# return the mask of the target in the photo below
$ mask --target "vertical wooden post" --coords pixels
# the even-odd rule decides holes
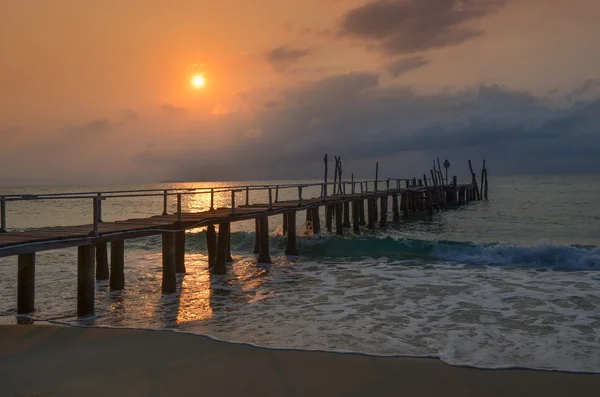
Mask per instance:
[[[169,191],[165,190],[163,192],[163,213],[162,215],[164,216],[168,215],[168,192]]]
[[[388,196],[386,195],[380,198],[381,205],[380,224],[381,227],[385,227],[387,224],[387,214]]]
[[[488,177],[487,168],[485,171],[484,192],[484,196],[485,200],[488,200]]]
[[[375,202],[373,198],[369,198],[368,200],[367,198],[367,217],[368,221],[367,226],[368,229],[374,229],[375,225],[374,212],[374,208]]]
[[[124,240],[116,240],[111,242],[110,280],[109,285],[111,291],[120,290],[124,289],[125,285],[124,266]]]
[[[206,234],[208,261],[208,267],[212,272],[216,264],[217,242],[217,238],[216,229],[214,224],[209,224],[207,228]]]
[[[255,218],[255,244],[253,252],[254,254],[258,254],[259,253],[260,237],[260,231],[259,233],[260,226],[259,219],[257,218]]]
[[[100,243],[95,246],[96,260],[96,280],[100,281],[109,280],[109,273],[108,252],[107,243]]]
[[[319,207],[315,207],[311,209],[311,217],[313,229],[313,232],[315,235],[320,233],[320,222]]]
[[[312,213],[311,209],[307,209],[306,212],[306,228],[312,230],[313,228],[312,217]]]
[[[333,219],[334,211],[334,206],[330,204],[326,206],[326,228],[328,232],[331,232],[332,230]]]
[[[360,201],[355,199],[352,203],[352,212],[353,230],[354,234],[359,235],[360,233],[360,219],[359,215],[360,209]]]
[[[284,236],[286,235],[287,231],[287,213],[283,213],[282,216],[282,227],[283,231],[282,232]]]
[[[78,261],[77,294],[77,315],[80,317],[94,314],[94,306],[95,292],[94,277],[95,247],[92,245],[86,245],[78,247]]]
[[[98,222],[101,223],[103,222],[102,217],[102,193],[97,193],[97,197],[98,213]]]
[[[373,198],[372,201],[372,207],[373,215],[372,215],[374,222],[377,222],[378,218],[378,210],[377,205],[378,201],[377,198]]]
[[[396,193],[395,192],[392,196],[392,202],[393,218],[393,222],[397,223],[398,222],[400,221],[399,207],[398,198],[398,194]]]
[[[33,312],[35,309],[34,299],[35,295],[35,253],[30,254],[22,254],[18,256],[18,273],[17,296],[17,314],[24,314]]]
[[[268,217],[264,216],[259,219],[260,245],[259,250],[258,263],[271,263],[271,259],[269,251],[269,234]]]
[[[350,222],[350,203],[347,201],[346,200],[343,204],[344,218],[343,223],[343,227],[348,228],[350,228],[351,227]]]
[[[335,214],[336,234],[339,235],[343,235],[343,204],[338,202],[335,206]]]
[[[180,231],[175,234],[176,243],[175,241],[176,249],[176,256],[175,254],[176,260],[176,273],[182,274],[186,273],[185,258],[185,252],[186,236],[185,231]]]
[[[227,250],[229,243],[229,235],[228,230],[230,223],[220,223],[218,231],[217,248],[215,263],[215,265],[213,268],[213,273],[219,275],[226,274]]]
[[[361,226],[365,226],[366,225],[365,214],[364,197],[363,199],[362,196],[359,202],[359,208],[358,206],[359,212],[359,222]]]
[[[227,243],[226,262],[228,263],[232,263],[233,261],[233,259],[231,253],[231,224],[229,223],[227,227]]]
[[[285,254],[295,256],[299,254],[296,247],[296,211],[287,212],[287,245],[286,249]]]
[[[6,216],[7,218],[6,209],[6,201],[5,197],[0,197],[0,233],[4,233],[7,232],[7,221]]]
[[[176,238],[174,233],[162,233],[162,293],[167,294],[176,293],[176,269],[175,265],[176,261],[176,255],[175,242]]]

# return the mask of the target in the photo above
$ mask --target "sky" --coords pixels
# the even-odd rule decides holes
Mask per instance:
[[[600,7],[598,0],[258,0],[112,0],[96,1],[64,0],[3,0],[0,4],[0,185],[149,183],[165,179],[194,181],[288,179],[321,178],[324,154],[341,156],[345,172],[370,179],[379,160],[382,177],[411,177],[428,171],[433,158],[451,159],[456,174],[464,174],[469,158],[479,165],[484,158],[493,174],[580,173],[598,172],[600,141]],[[189,82],[196,75],[202,75],[206,84],[198,89]]]

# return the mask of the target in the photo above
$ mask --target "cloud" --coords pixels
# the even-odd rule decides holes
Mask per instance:
[[[258,128],[254,128],[245,132],[244,135],[247,138],[252,139],[256,139],[261,137],[263,133],[264,132],[260,129]]]
[[[388,66],[388,70],[390,74],[394,77],[398,77],[411,71],[428,65],[430,61],[421,56],[413,56],[406,58],[401,59],[391,62]]]
[[[339,32],[340,36],[350,36],[374,45],[380,50],[388,54],[408,54],[433,49],[457,45],[475,37],[482,35],[484,31],[469,25],[468,23],[486,16],[501,8],[509,0],[376,0],[350,10],[343,16]]]
[[[179,114],[183,113],[187,111],[187,109],[182,107],[177,107],[172,104],[168,102],[164,102],[160,107],[161,110],[168,113],[175,114]]]
[[[286,72],[289,69],[301,59],[312,53],[307,49],[295,49],[284,46],[280,46],[270,50],[265,53],[265,59],[271,66],[275,72],[280,73]]]
[[[86,135],[94,135],[106,133],[108,131],[115,125],[110,120],[106,119],[95,119],[82,124],[69,126],[60,129],[61,132],[67,135],[79,136]]]
[[[123,121],[128,122],[133,122],[137,121],[141,118],[140,117],[138,113],[131,109],[122,109],[120,112],[120,117]]]

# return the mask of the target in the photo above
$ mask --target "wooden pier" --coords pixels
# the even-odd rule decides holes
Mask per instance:
[[[283,233],[287,235],[286,255],[299,255],[296,243],[297,224],[296,216],[299,211],[306,211],[307,226],[315,235],[321,232],[321,207],[325,213],[325,230],[341,236],[347,233],[360,234],[364,225],[371,230],[419,213],[428,215],[477,200],[487,199],[487,171],[484,163],[480,186],[469,162],[472,177],[468,184],[458,184],[456,177],[450,182],[443,177],[439,164],[421,178],[378,180],[378,166],[375,181],[343,181],[341,177],[341,162],[336,158],[335,182],[327,182],[327,172],[323,183],[188,189],[146,190],[29,195],[7,195],[0,198],[0,257],[18,256],[17,314],[26,314],[35,311],[35,256],[37,252],[78,247],[77,274],[77,312],[79,317],[94,314],[95,280],[108,280],[111,291],[125,288],[124,265],[125,240],[156,235],[162,235],[162,293],[167,294],[176,293],[176,273],[185,273],[185,230],[207,227],[206,234],[209,270],[214,274],[226,274],[228,262],[232,262],[230,243],[230,226],[232,222],[255,219],[257,262],[270,264],[268,217],[282,216]],[[7,229],[7,204],[14,201],[37,200],[74,200],[89,199],[93,215],[91,224],[77,226],[49,227],[17,232]],[[152,217],[109,222],[102,222],[102,201],[123,198],[163,196],[163,213]],[[210,195],[210,210],[190,213],[182,211],[182,199],[190,195]],[[231,194],[231,205],[225,208],[213,208],[215,194]],[[268,191],[268,201],[251,203],[250,192]],[[279,192],[286,189],[297,190],[297,199],[279,201]],[[319,197],[303,197],[303,188],[320,187]],[[168,213],[168,201],[175,196],[178,208],[175,213]],[[245,202],[239,205],[235,199],[245,194]],[[387,218],[391,207],[391,221]]]

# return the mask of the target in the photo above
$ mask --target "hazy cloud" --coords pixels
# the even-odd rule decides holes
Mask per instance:
[[[265,59],[271,66],[275,72],[280,73],[285,72],[302,58],[310,54],[310,51],[306,49],[295,49],[284,46],[280,46],[265,52]]]
[[[169,113],[178,114],[186,112],[187,109],[182,107],[177,107],[167,101],[160,106],[160,109],[164,111]]]
[[[106,132],[110,130],[113,125],[108,119],[99,119],[95,120],[92,120],[82,124],[65,127],[60,130],[63,134],[82,136],[80,135],[95,134],[101,134]]]
[[[456,45],[483,34],[482,30],[469,26],[468,22],[481,18],[501,8],[509,0],[376,0],[348,11],[341,20],[340,35],[354,37],[375,45],[383,51],[390,54],[413,53],[426,50]]]
[[[388,70],[390,74],[394,77],[398,77],[411,71],[428,65],[430,61],[421,56],[413,56],[406,58],[401,59],[391,62],[388,66]]]

